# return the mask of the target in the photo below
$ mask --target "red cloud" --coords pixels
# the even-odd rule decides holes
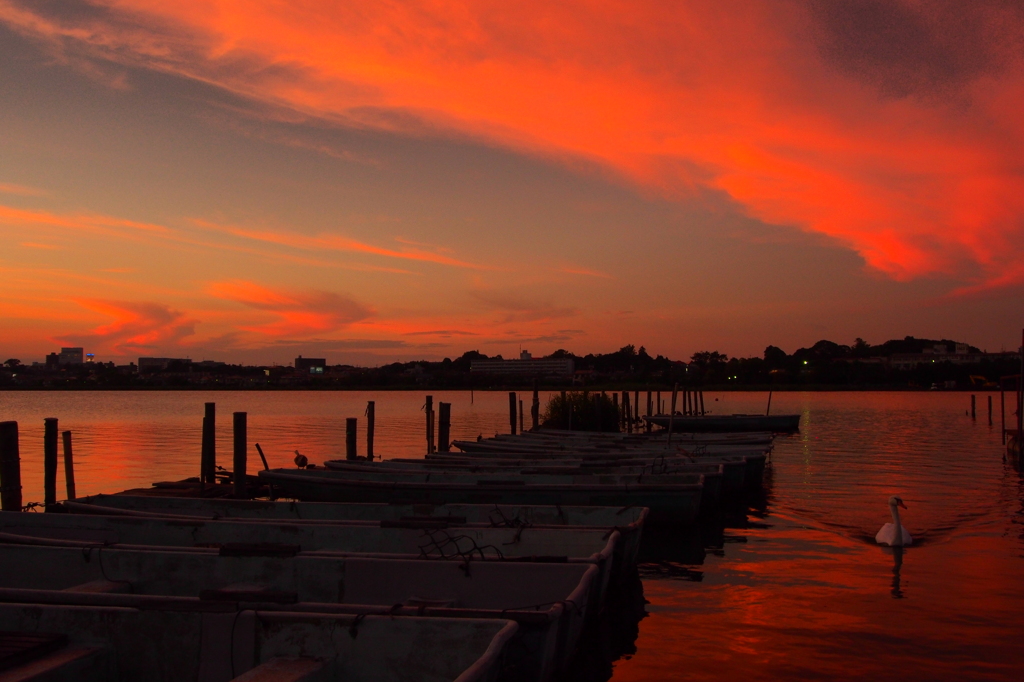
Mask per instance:
[[[373,311],[349,298],[332,292],[318,291],[295,292],[275,290],[247,281],[237,281],[215,282],[208,285],[207,293],[218,298],[233,301],[254,309],[273,313],[278,319],[268,324],[249,326],[240,326],[239,328],[272,337],[299,337],[311,334],[327,333],[341,329],[372,316]]]
[[[898,279],[943,273],[973,283],[1002,282],[1024,251],[1024,175],[1020,171],[1024,69],[1014,43],[1024,21],[1015,3],[784,3],[752,0],[737,6],[712,0],[682,4],[630,2],[496,3],[405,2],[401,3],[229,2],[122,0],[102,12],[77,12],[61,17],[14,2],[0,3],[0,21],[75,58],[106,59],[196,78],[263,102],[287,106],[344,124],[424,131],[449,130],[555,158],[571,155],[594,160],[670,196],[710,190],[724,193],[759,219],[823,233],[856,250],[872,266]]]
[[[130,352],[150,352],[155,348],[177,345],[184,338],[194,334],[195,320],[188,319],[184,314],[160,303],[78,298],[73,301],[87,309],[109,317],[114,320],[98,327],[87,333],[60,337],[55,340],[68,345],[88,346],[101,352],[109,351],[119,354]]]

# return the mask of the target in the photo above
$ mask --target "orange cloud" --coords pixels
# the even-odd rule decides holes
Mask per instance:
[[[47,193],[44,190],[29,186],[11,183],[6,183],[0,182],[0,193],[12,194],[22,196],[43,196]]]
[[[428,262],[462,268],[483,270],[491,268],[459,260],[439,253],[416,249],[396,250],[375,246],[344,237],[326,234],[315,237],[311,237],[295,233],[276,232],[267,230],[255,230],[234,226],[220,225],[207,221],[195,219],[194,223],[199,226],[221,230],[236,236],[258,241],[308,250],[325,250],[364,253],[392,258]],[[412,275],[408,270],[388,270]]]
[[[264,103],[291,108],[342,124],[424,133],[448,131],[555,158],[580,157],[606,165],[634,181],[673,197],[721,191],[758,219],[825,234],[858,251],[868,264],[900,280],[939,273],[974,282],[997,282],[1024,252],[1024,175],[1019,170],[1024,128],[1018,114],[1024,103],[1024,71],[1016,42],[1024,17],[1014,3],[933,4],[904,1],[851,3],[750,1],[738,8],[711,0],[683,4],[612,1],[552,3],[455,3],[431,1],[375,4],[305,2],[108,0],[105,11],[58,14],[44,6],[0,0],[0,21],[71,59],[123,63],[197,79]],[[470,267],[427,252],[394,251],[339,238],[324,238],[331,248]]]
[[[66,345],[88,346],[98,351],[122,354],[129,352],[151,352],[155,349],[177,345],[181,340],[194,334],[196,321],[188,318],[182,313],[160,303],[148,302],[116,301],[86,298],[75,298],[71,300],[84,308],[107,317],[113,318],[111,322],[101,325],[86,333],[58,336],[55,340]]]
[[[243,280],[210,283],[206,289],[207,293],[218,298],[235,302],[254,309],[271,313],[278,318],[273,322],[261,325],[239,326],[240,329],[276,338],[287,337],[297,337],[334,332],[373,316],[372,310],[343,295],[324,291],[306,291],[302,292],[275,290]]]
[[[165,226],[128,220],[94,214],[60,214],[39,210],[26,210],[0,205],[0,224],[36,227],[56,227],[75,231],[122,237],[140,233],[164,236],[169,236],[174,232]]]
[[[560,268],[560,272],[566,273],[606,279],[613,279],[613,275],[599,271],[576,266],[568,266]]]

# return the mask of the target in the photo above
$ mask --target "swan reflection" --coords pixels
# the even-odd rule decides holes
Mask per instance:
[[[893,575],[890,592],[893,598],[900,599],[904,597],[901,585],[901,571],[903,560],[904,547],[900,546],[893,546],[891,549],[894,559],[894,563],[892,571]]]

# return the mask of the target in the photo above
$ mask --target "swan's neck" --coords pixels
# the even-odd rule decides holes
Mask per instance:
[[[903,546],[903,532],[899,513],[897,505],[892,505],[891,507],[894,529],[894,542],[891,544]]]

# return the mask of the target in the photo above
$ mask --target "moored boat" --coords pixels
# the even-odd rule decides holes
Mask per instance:
[[[648,422],[659,427],[667,428],[671,425],[673,431],[688,432],[726,432],[769,431],[775,433],[791,433],[799,431],[800,415],[747,415],[743,414],[694,416],[677,414],[674,416],[661,414],[643,418]]]

